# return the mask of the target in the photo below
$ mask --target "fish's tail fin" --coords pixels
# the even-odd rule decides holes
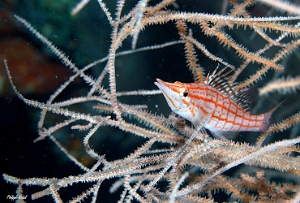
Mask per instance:
[[[260,127],[260,131],[264,131],[270,126],[271,122],[270,120],[273,113],[283,102],[285,102],[286,99],[285,99],[282,101],[277,105],[270,110],[266,113],[264,115],[264,119],[261,129]]]

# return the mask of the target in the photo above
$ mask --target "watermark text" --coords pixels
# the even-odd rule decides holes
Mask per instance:
[[[12,200],[13,201],[19,199],[27,199],[27,194],[26,196],[22,195],[7,195],[6,199]]]

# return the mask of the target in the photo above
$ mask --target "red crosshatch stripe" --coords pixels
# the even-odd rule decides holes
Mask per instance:
[[[238,131],[242,129],[246,129],[254,131],[260,129],[263,124],[264,116],[260,115],[261,116],[253,115],[248,113],[237,104],[231,101],[231,99],[226,96],[222,94],[217,90],[207,85],[200,88],[198,87],[191,87],[189,97],[194,100],[199,102],[191,102],[192,105],[200,110],[205,114],[212,113],[210,120],[208,122],[211,127],[220,130],[231,130]],[[207,110],[213,107],[212,112]],[[218,124],[222,121],[222,127]],[[205,103],[205,106],[202,105]]]
[[[202,105],[194,103],[195,102],[191,102],[191,106],[192,105],[196,108],[194,109],[198,109],[203,112],[204,115],[210,114],[209,113],[205,108],[204,109]]]
[[[209,102],[213,103],[217,106],[220,106],[221,108],[225,108],[226,110],[235,114],[237,110],[237,109],[243,111],[238,105],[230,101],[230,99],[227,99],[225,100],[229,102],[225,102],[224,96],[218,92],[219,91],[213,89],[210,87],[201,89],[207,92],[212,92],[217,95],[217,98],[220,97],[223,99],[223,104],[219,104],[217,101],[219,100],[215,100],[202,96],[203,95],[191,94],[190,93],[189,97],[196,100],[201,100],[205,102]],[[233,110],[231,109],[231,105],[233,105]],[[191,89],[191,92],[193,92],[192,90],[196,91],[193,89]],[[198,90],[199,92],[199,89]],[[222,96],[219,96],[220,95]]]

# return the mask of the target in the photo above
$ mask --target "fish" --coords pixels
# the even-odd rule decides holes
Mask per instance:
[[[210,131],[215,138],[230,140],[235,138],[239,132],[247,131],[252,132],[264,132],[269,126],[272,113],[280,106],[282,102],[267,112],[262,114],[253,114],[250,112],[251,100],[249,92],[250,88],[245,89],[238,91],[235,90],[235,84],[230,83],[230,77],[228,76],[231,71],[224,72],[224,69],[218,72],[216,68],[210,75],[209,73],[203,82],[189,83],[182,83],[178,81],[174,83],[169,83],[157,78],[155,84],[160,89],[172,111],[178,115],[191,122],[195,126],[203,125],[203,127]]]

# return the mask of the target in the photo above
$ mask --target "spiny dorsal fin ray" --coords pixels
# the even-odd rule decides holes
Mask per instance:
[[[226,95],[230,96],[230,98],[242,108],[247,111],[249,111],[251,106],[251,100],[249,96],[251,88],[246,88],[239,91],[235,90],[236,83],[231,83],[230,80],[231,77],[230,74],[232,71],[232,69],[226,72],[224,72],[226,68],[224,68],[219,71],[218,72],[218,67],[210,74],[208,74],[204,82],[205,83],[210,86],[215,88],[222,93]]]
[[[245,110],[249,112],[250,112],[251,108],[250,110],[252,103],[252,95],[254,91],[254,87],[248,87],[250,88],[245,88],[238,91],[237,92],[237,97],[239,101],[236,102],[234,99],[234,101],[239,104],[239,106],[243,108]]]

